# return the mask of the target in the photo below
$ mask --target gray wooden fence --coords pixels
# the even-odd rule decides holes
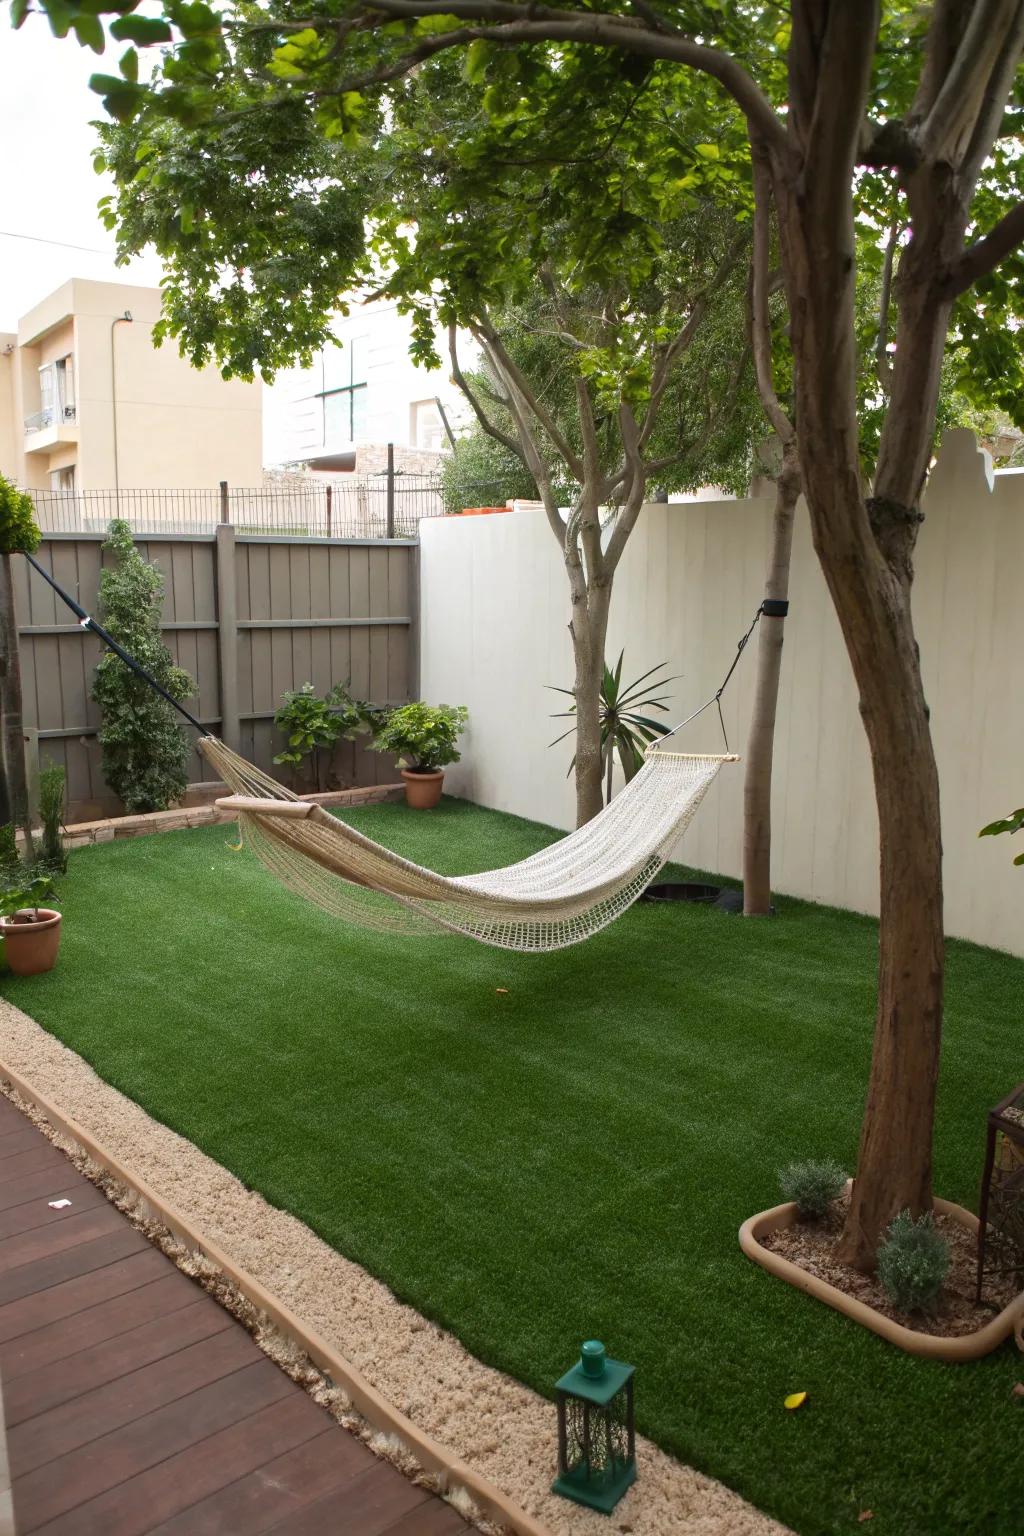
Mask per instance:
[[[196,678],[197,692],[186,704],[208,728],[262,767],[279,774],[271,760],[283,743],[272,723],[283,693],[308,681],[321,693],[336,682],[347,683],[353,694],[377,704],[400,704],[418,692],[417,547],[405,541],[310,539],[241,535],[225,524],[213,535],[138,538],[140,553],[158,564],[165,578],[164,638],[176,661]],[[83,629],[44,581],[23,560],[15,560],[16,595],[22,663],[25,723],[30,745],[37,741],[40,761],[61,763],[67,771],[69,819],[82,820],[115,813],[120,807],[103,781],[97,735],[100,714],[89,695],[100,643]],[[102,549],[103,534],[47,534],[36,557],[83,607],[94,613],[101,567],[111,558]],[[394,780],[394,765],[358,741],[340,746],[331,765],[337,782],[358,785]],[[202,782],[211,776],[195,751],[188,767],[191,781]]]

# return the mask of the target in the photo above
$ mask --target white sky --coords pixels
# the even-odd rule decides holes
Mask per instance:
[[[101,99],[87,88],[93,72],[117,73],[117,44],[100,56],[80,47],[74,37],[55,39],[42,15],[30,14],[20,32],[12,31],[6,7],[0,14],[0,232],[0,307],[0,331],[15,331],[19,318],[71,276],[156,286],[161,274],[158,259],[150,254],[121,269],[114,265],[112,239],[100,221],[95,204],[112,188],[108,178],[97,176],[91,165],[96,136],[89,122],[102,116]],[[43,240],[90,248],[81,251]],[[39,239],[11,238],[11,234]]]

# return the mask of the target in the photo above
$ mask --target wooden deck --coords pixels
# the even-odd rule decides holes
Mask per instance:
[[[449,1506],[418,1488],[348,1433],[261,1352],[244,1329],[129,1223],[8,1100],[0,1096],[0,1380],[17,1536],[136,1536],[159,1532],[161,1536],[335,1536],[458,1536],[468,1528]],[[0,1536],[9,1528],[0,1485]],[[57,1210],[49,1203],[62,1198],[71,1205]]]

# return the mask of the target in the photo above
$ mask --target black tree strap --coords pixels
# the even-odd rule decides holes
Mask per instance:
[[[766,599],[759,606],[747,630],[738,641],[735,655],[719,687],[711,697],[688,717],[658,739],[655,748],[684,728],[712,705],[716,706],[727,754],[730,749],[721,704],[721,698],[761,617],[785,618],[789,610],[789,601]]]
[[[136,660],[121,647],[118,642],[61,587],[51,575],[31,554],[24,552],[27,561],[79,619],[82,628],[95,634],[105,646],[167,702],[203,737],[211,733],[179,702]]]

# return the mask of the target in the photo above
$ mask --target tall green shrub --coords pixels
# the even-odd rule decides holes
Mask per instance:
[[[39,545],[40,535],[31,498],[0,474],[0,822],[11,822],[21,827],[25,835],[27,852],[31,858],[32,844],[23,736],[21,675],[11,556],[20,553],[33,553]]]
[[[535,500],[538,495],[537,486],[519,458],[476,425],[457,441],[451,452],[444,455],[441,464],[442,495],[447,513],[460,513],[463,509],[483,506],[504,505],[508,499]]]
[[[40,543],[41,535],[35,520],[33,504],[29,495],[16,487],[9,479],[0,474],[0,554],[7,555],[15,553],[34,553]]]
[[[111,652],[105,652],[96,668],[92,693],[103,714],[99,735],[104,779],[130,812],[161,811],[185,792],[189,745],[169,704]],[[99,593],[100,618],[112,637],[177,700],[183,700],[196,691],[190,674],[176,665],[161,637],[161,618],[164,578],[156,566],[145,561],[136,549],[128,523],[118,520],[111,522],[103,549],[113,552],[116,562],[101,573]]]
[[[67,854],[63,845],[66,774],[64,767],[59,765],[48,765],[39,775],[39,808],[42,833],[41,848],[41,861],[52,873],[61,874],[67,870]]]

